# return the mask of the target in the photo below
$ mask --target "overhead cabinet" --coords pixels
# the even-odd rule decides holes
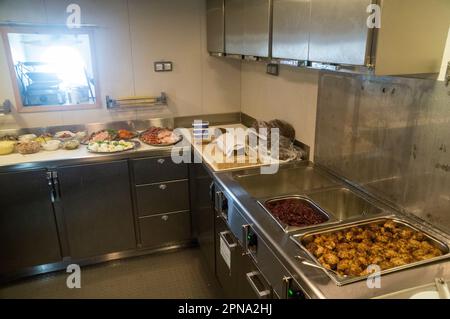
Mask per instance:
[[[309,48],[309,40],[310,18],[311,3],[310,0],[273,0],[273,31],[272,54],[274,58],[301,60],[304,61],[308,60]]]
[[[372,30],[367,27],[367,20],[369,16],[367,9],[372,2],[371,0],[350,0],[342,1],[336,0],[332,1],[328,0],[311,0],[311,22],[309,36],[309,55],[308,60],[314,62],[354,65],[365,65],[370,63],[372,44]]]
[[[209,52],[214,53],[224,53],[225,51],[225,0],[207,0],[207,47]]]
[[[227,54],[250,55],[248,56],[269,57],[270,55],[271,11],[272,13],[271,0],[225,0],[225,50]]]
[[[307,0],[225,0],[225,53],[303,61],[314,67],[337,65],[348,67],[367,67],[375,69],[375,75],[395,75],[439,73],[450,21],[450,1],[446,0]]]

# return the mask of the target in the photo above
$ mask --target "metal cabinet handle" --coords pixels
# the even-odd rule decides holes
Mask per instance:
[[[232,250],[233,248],[237,247],[237,243],[230,243],[225,236],[233,234],[229,231],[224,231],[219,233],[220,238],[223,239],[223,240],[229,249]]]
[[[261,299],[268,299],[269,297],[271,292],[270,289],[262,290],[264,291],[259,290],[259,289],[255,282],[255,278],[258,278],[261,274],[260,272],[256,271],[248,273],[247,272],[246,277],[248,282],[260,300]]]
[[[162,190],[166,190],[167,189],[167,185],[165,184],[161,184],[160,186],[159,184],[159,189]]]
[[[165,159],[161,159],[163,158],[159,159],[156,161],[160,164],[164,164],[165,163]]]

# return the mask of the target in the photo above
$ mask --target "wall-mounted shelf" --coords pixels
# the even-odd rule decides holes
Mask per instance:
[[[167,97],[166,93],[162,92],[160,96],[156,97],[152,96],[130,97],[114,99],[110,96],[106,96],[106,105],[108,109],[117,109],[140,108],[146,108],[158,106],[167,106]]]

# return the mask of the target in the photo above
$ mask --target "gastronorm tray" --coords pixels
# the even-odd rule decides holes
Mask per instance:
[[[381,271],[379,275],[383,275],[435,262],[444,260],[450,258],[450,250],[448,244],[432,235],[431,235],[429,230],[422,229],[414,225],[410,222],[397,217],[379,217],[358,221],[323,228],[316,230],[295,234],[290,237],[311,259],[316,265],[323,267],[316,257],[303,245],[304,240],[311,236],[328,233],[332,233],[337,231],[349,229],[353,227],[362,226],[374,223],[384,223],[388,221],[392,221],[395,223],[400,224],[422,234],[434,245],[442,251],[443,255],[425,260],[411,263],[401,266],[391,268]],[[338,286],[342,286],[356,282],[365,280],[370,276],[363,276],[347,277],[339,276],[330,271],[324,271]]]
[[[325,225],[335,224],[339,222],[333,215],[327,212],[322,209],[310,199],[304,196],[298,195],[291,195],[287,196],[283,196],[266,199],[258,201],[259,205],[267,212],[283,230],[286,233],[290,233],[302,230],[305,230],[313,228],[322,227]],[[326,217],[328,220],[323,223],[313,225],[305,226],[291,226],[284,223],[270,212],[266,205],[272,202],[284,200],[288,200],[293,199],[299,200],[305,203],[310,206],[318,213]]]

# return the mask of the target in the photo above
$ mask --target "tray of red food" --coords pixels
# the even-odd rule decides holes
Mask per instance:
[[[175,133],[172,129],[159,127],[152,127],[141,133],[139,137],[140,141],[146,144],[153,146],[168,146],[176,144],[182,140],[182,136]]]

